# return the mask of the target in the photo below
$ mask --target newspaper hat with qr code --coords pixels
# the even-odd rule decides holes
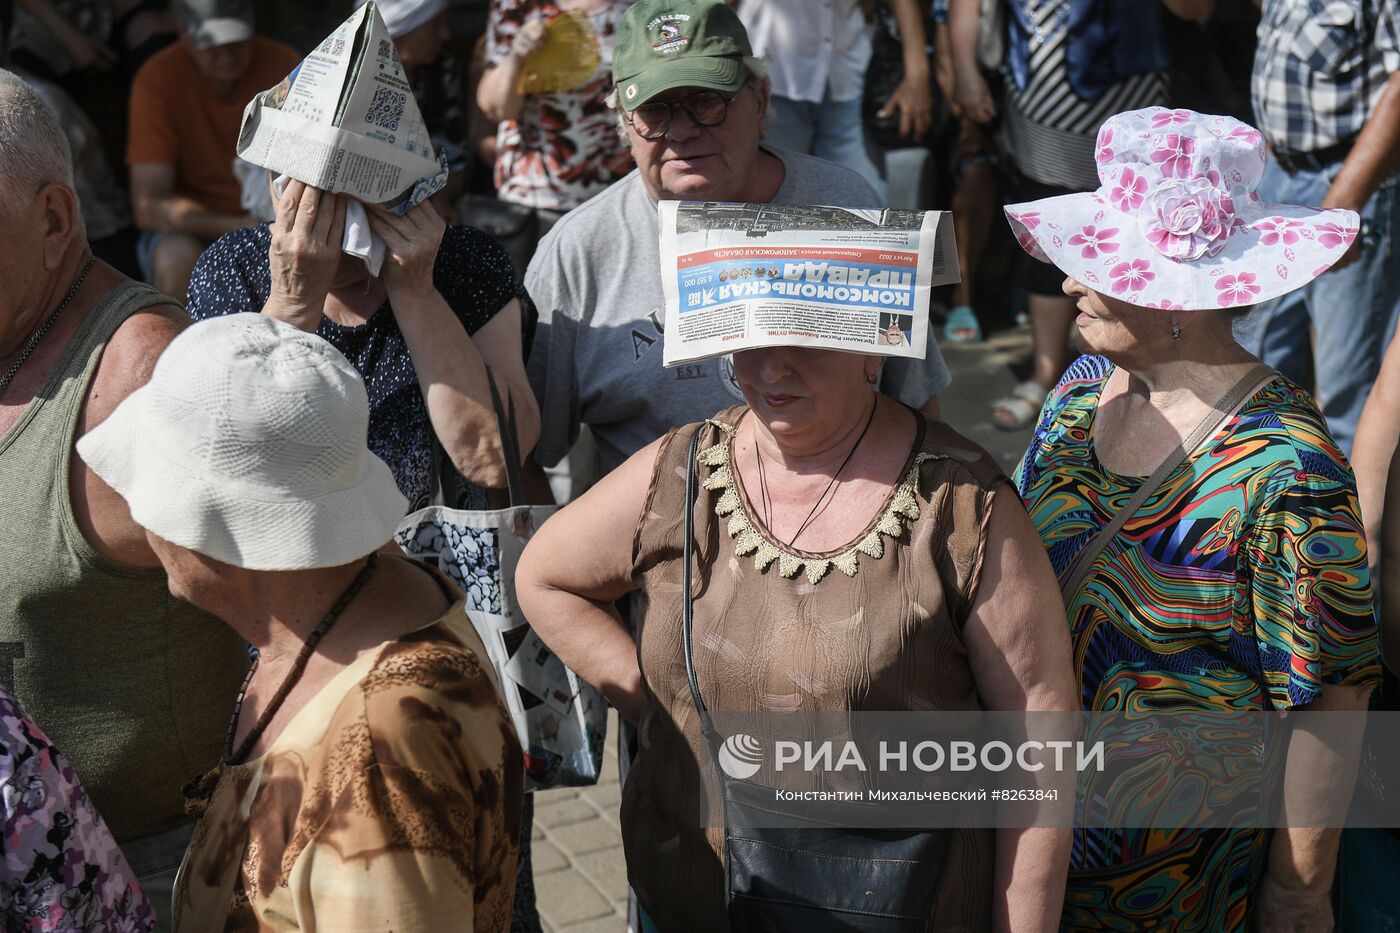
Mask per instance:
[[[387,27],[371,0],[345,20],[278,85],[256,95],[245,108],[236,154],[246,161],[326,191],[347,194],[363,202],[382,204],[400,215],[445,187],[448,171],[446,164],[435,152]]]

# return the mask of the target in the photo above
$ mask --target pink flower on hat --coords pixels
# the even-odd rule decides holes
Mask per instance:
[[[1153,163],[1159,164],[1165,177],[1188,178],[1191,173],[1191,157],[1195,147],[1195,140],[1183,134],[1171,133],[1158,138],[1161,145],[1150,153],[1150,158]]]
[[[1147,240],[1165,255],[1178,260],[1195,260],[1207,255],[1214,256],[1224,249],[1235,219],[1232,200],[1206,178],[1198,177],[1182,181],[1161,181],[1147,197],[1138,215],[1140,228]]]
[[[1114,132],[1111,127],[1106,127],[1101,130],[1096,143],[1096,160],[1098,164],[1106,164],[1112,161],[1115,155],[1115,151],[1112,147]]]
[[[1033,230],[1037,228],[1041,221],[1039,212],[1027,212],[1025,213],[1009,213],[1010,217],[1020,223],[1028,230]]]
[[[1148,302],[1145,307],[1154,309],[1167,310],[1182,310],[1182,306],[1168,299],[1161,299],[1163,300],[1152,302]]]
[[[1121,294],[1126,291],[1141,291],[1155,276],[1150,270],[1150,264],[1147,260],[1137,259],[1130,262],[1119,263],[1110,270],[1110,278],[1113,282],[1112,289],[1115,293]]]
[[[1136,173],[1131,168],[1125,168],[1120,175],[1117,183],[1110,193],[1110,198],[1121,211],[1136,210],[1142,203],[1148,189],[1148,182],[1145,177]]]
[[[1234,128],[1226,138],[1234,140],[1238,140],[1249,146],[1258,146],[1262,141],[1262,135],[1256,130],[1244,124],[1240,124]]]
[[[1152,119],[1152,128],[1157,129],[1188,122],[1193,115],[1191,111],[1178,109],[1160,112],[1154,115]]]
[[[1215,287],[1220,294],[1217,296],[1223,308],[1233,305],[1248,305],[1254,303],[1255,297],[1261,293],[1261,287],[1255,284],[1256,276],[1248,272],[1241,272],[1236,275],[1230,275],[1224,276],[1217,280]]]
[[[1119,233],[1118,228],[1108,228],[1100,230],[1093,225],[1085,225],[1080,233],[1072,235],[1068,242],[1072,245],[1082,245],[1081,257],[1088,259],[1097,258],[1101,252],[1106,253],[1116,252],[1119,248],[1119,244],[1112,241],[1112,237]]]
[[[1303,225],[1297,221],[1279,217],[1266,219],[1255,225],[1255,229],[1263,232],[1260,241],[1261,245],[1274,245],[1278,244],[1291,245],[1299,241],[1300,235],[1295,231]]]
[[[1341,245],[1349,245],[1355,238],[1357,231],[1353,229],[1347,228],[1338,223],[1329,222],[1314,226],[1318,241],[1324,248],[1334,248]]]

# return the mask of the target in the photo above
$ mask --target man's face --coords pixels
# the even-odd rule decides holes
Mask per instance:
[[[644,140],[629,122],[627,131],[631,152],[651,196],[656,199],[707,200],[726,201],[743,200],[742,193],[753,180],[759,154],[759,144],[767,101],[767,88],[760,83],[749,82],[729,105],[725,120],[716,126],[698,126],[681,107],[672,112],[669,129],[660,139]],[[661,102],[676,101],[696,92],[698,88],[677,88],[658,95],[650,100]]]
[[[232,93],[250,65],[253,52],[251,40],[214,46],[202,49],[196,47],[188,37],[183,37],[183,41],[197,69],[216,97],[225,97]]]
[[[26,332],[38,322],[18,320],[23,315],[31,315],[42,298],[47,279],[44,251],[46,227],[42,201],[37,195],[31,195],[18,210],[12,210],[6,200],[15,196],[11,190],[0,191],[0,241],[6,245],[0,252],[0,298],[0,340],[15,327]],[[0,346],[0,353],[19,349]],[[0,185],[8,186],[8,182],[0,181]]]

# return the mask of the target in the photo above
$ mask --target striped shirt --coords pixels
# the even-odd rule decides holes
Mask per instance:
[[[1094,148],[1098,130],[1107,117],[1122,111],[1167,104],[1168,79],[1164,71],[1133,76],[1113,85],[1094,101],[1082,100],[1070,87],[1066,54],[1069,37],[1066,27],[1069,4],[1066,0],[1008,0],[1021,5],[1032,25],[1029,41],[1029,76],[1024,90],[1009,82],[1002,139],[1021,174],[1040,183],[1077,190],[1098,188]]]
[[[1311,153],[1352,139],[1359,134],[1386,87],[1389,74],[1400,69],[1400,17],[1396,0],[1328,0],[1324,3],[1293,0],[1264,0],[1252,81],[1252,101],[1259,128],[1274,148],[1291,153]]]

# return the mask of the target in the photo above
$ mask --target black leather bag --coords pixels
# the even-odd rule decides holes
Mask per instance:
[[[854,933],[920,933],[932,913],[948,830],[907,830],[832,828],[831,823],[857,828],[872,805],[856,803],[823,804],[819,819],[804,827],[800,813],[775,810],[773,789],[727,776],[717,761],[723,739],[716,731],[700,691],[693,660],[693,594],[692,577],[698,429],[690,441],[687,472],[684,553],[683,645],[690,692],[723,790],[725,821],[725,867],[727,912],[731,933],[816,933],[839,930]]]

